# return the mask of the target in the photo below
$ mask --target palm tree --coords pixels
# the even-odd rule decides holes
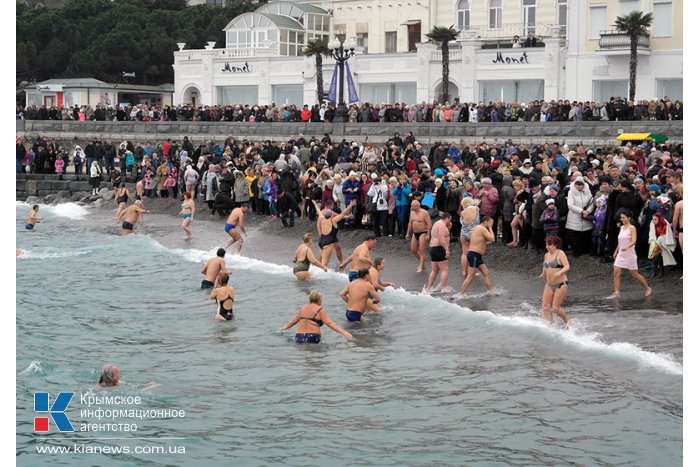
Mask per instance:
[[[317,98],[319,105],[323,102],[324,89],[323,85],[322,62],[322,56],[329,56],[332,52],[328,47],[328,39],[317,38],[309,41],[303,52],[304,56],[310,57],[315,56],[317,91]]]
[[[618,31],[623,32],[628,34],[630,38],[629,96],[629,100],[634,100],[636,93],[637,59],[638,55],[638,40],[640,35],[648,35],[647,31],[650,26],[653,19],[652,13],[645,14],[641,11],[631,11],[628,15],[616,18],[615,25]]]
[[[448,100],[449,77],[449,49],[448,45],[450,41],[454,41],[458,36],[459,32],[454,29],[454,25],[449,27],[435,26],[430,33],[426,34],[426,37],[434,44],[440,45],[442,53],[442,101],[443,103]]]

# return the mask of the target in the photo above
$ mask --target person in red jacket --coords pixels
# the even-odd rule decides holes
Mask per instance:
[[[301,120],[304,122],[309,122],[311,117],[311,112],[308,107],[308,105],[304,105],[303,109],[301,113]]]

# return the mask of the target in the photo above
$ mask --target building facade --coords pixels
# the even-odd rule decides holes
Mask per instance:
[[[580,20],[571,22],[570,28],[571,32],[567,53],[566,66],[567,93],[584,100],[606,101],[612,96],[628,96],[630,46],[629,37],[615,31],[614,23],[616,18],[637,10],[654,14],[649,35],[640,37],[638,52],[638,62],[636,94],[638,99],[662,98],[667,96],[674,100],[683,98],[683,0],[571,0],[571,16]]]
[[[145,104],[150,105],[172,105],[173,101],[172,97],[173,93],[172,85],[152,86],[107,83],[93,78],[59,78],[40,82],[25,88],[27,106],[68,107],[89,105],[93,107],[99,104],[105,107],[114,107],[121,105]]]
[[[587,14],[592,5],[606,4],[605,30],[624,9],[616,5],[626,0],[453,0],[447,1],[415,0],[331,0],[327,1],[275,1],[233,19],[225,28],[226,42],[219,47],[212,41],[203,49],[191,50],[181,43],[174,55],[175,86],[173,99],[175,104],[190,103],[197,105],[230,104],[316,104],[315,60],[301,56],[304,45],[312,38],[355,38],[358,45],[349,63],[361,102],[378,103],[414,103],[439,99],[442,79],[441,50],[425,38],[434,25],[455,27],[461,33],[449,49],[450,71],[449,98],[467,102],[490,101],[525,102],[535,99],[554,99],[587,100],[611,91],[616,95],[627,95],[618,82],[627,75],[628,61],[620,50],[599,52],[598,39],[589,38],[589,30],[600,26],[600,16]],[[674,95],[681,77],[682,57],[682,30],[675,24],[681,22],[682,0],[637,0],[651,6],[671,4],[671,37],[654,36],[649,50],[655,61],[641,67],[637,96],[651,98],[658,92],[642,72],[674,60],[675,67],[659,68],[668,72],[666,77],[650,72],[651,80]],[[328,89],[334,66],[333,59],[323,58],[324,87]],[[608,75],[599,78],[606,65]],[[660,34],[668,30],[660,23]],[[536,43],[525,42],[530,35]]]

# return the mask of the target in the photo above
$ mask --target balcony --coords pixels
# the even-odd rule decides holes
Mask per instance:
[[[533,26],[526,26],[522,23],[509,23],[507,24],[502,24],[500,28],[491,28],[485,25],[480,25],[470,26],[466,29],[460,30],[460,37],[464,39],[477,40],[483,42],[483,48],[512,48],[512,40],[515,35],[519,35],[522,46],[527,38],[529,32],[533,32],[538,42],[537,46],[541,47],[545,46],[541,39],[552,37],[562,37],[562,33],[565,33],[566,27],[563,26],[537,23]]]
[[[600,37],[598,41],[598,52],[604,55],[629,55],[630,51],[631,37],[627,34],[617,30],[600,31]],[[648,34],[638,35],[638,55],[648,55],[650,52],[650,38]]]
[[[448,53],[450,61],[461,61],[462,57],[462,52],[461,48],[457,49],[450,49]],[[442,50],[432,50],[430,60],[433,61],[442,61]]]

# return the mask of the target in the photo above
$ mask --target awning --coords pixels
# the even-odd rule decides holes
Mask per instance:
[[[646,140],[650,141],[652,140],[658,142],[664,142],[669,139],[665,136],[660,134],[648,133],[622,133],[615,139],[622,141],[642,141]]]
[[[421,22],[421,20],[407,20],[406,22],[399,24],[402,26],[409,26],[422,23]]]

